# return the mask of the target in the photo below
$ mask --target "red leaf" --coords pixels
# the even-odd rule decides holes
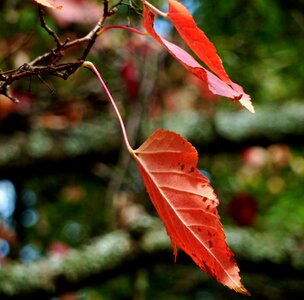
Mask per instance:
[[[222,61],[218,55],[215,47],[210,41],[201,29],[198,28],[192,16],[188,10],[180,3],[174,0],[169,0],[169,6],[168,17],[175,27],[183,39],[187,44],[206,65],[221,79],[228,84],[231,84],[232,82],[228,76],[222,64]]]
[[[159,129],[151,135],[141,147],[133,152],[148,192],[155,207],[171,239],[175,255],[177,254],[177,246],[184,250],[195,262],[200,268],[206,271],[220,282],[240,293],[249,294],[240,281],[239,270],[234,259],[233,254],[226,244],[225,236],[216,207],[219,202],[207,178],[201,174],[197,168],[198,155],[196,149],[186,140],[176,133]]]
[[[149,34],[161,44],[163,45],[170,54],[191,72],[207,84],[208,88],[213,94],[226,97],[234,101],[238,101],[251,112],[255,112],[251,103],[250,96],[243,91],[242,87],[232,82],[229,78],[222,66],[221,60],[217,55],[214,47],[204,34],[196,27],[200,33],[198,37],[187,37],[186,41],[190,47],[196,44],[196,39],[202,37],[203,37],[203,42],[197,42],[197,46],[195,49],[208,63],[210,68],[216,70],[225,81],[221,79],[201,66],[191,55],[184,50],[160,36],[154,31],[154,23],[155,17],[154,13],[150,11],[146,4],[144,7],[144,26]],[[183,20],[180,14],[179,14],[177,19],[175,14],[171,11],[171,18],[169,12],[168,17],[174,20],[174,25],[179,22],[179,27],[183,26],[181,20]],[[207,45],[207,54],[201,54],[204,52],[197,50],[198,46],[203,48],[205,42]],[[183,35],[185,35],[185,30],[183,30]],[[171,9],[172,11],[172,4]]]
[[[60,5],[56,5],[55,2],[57,1],[53,0],[34,0],[34,2],[35,2],[46,7],[55,8],[60,10],[63,7]]]

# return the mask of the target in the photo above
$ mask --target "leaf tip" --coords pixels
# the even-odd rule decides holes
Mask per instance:
[[[242,284],[233,290],[235,290],[235,291],[239,293],[247,296],[251,296],[251,294]]]
[[[247,95],[246,95],[242,97],[239,101],[243,107],[244,106],[247,109],[252,113],[254,114],[255,112],[255,110],[253,106],[249,96]]]

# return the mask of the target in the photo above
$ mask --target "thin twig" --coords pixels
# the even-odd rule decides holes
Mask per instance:
[[[87,36],[88,43],[83,53],[79,58],[78,60],[81,61],[85,61],[85,59],[86,59],[98,36],[98,32],[101,30],[102,26],[102,22],[101,20]]]
[[[38,5],[38,9],[40,22],[42,28],[43,28],[47,31],[50,36],[52,36],[57,45],[57,48],[61,48],[62,44],[59,37],[58,36],[55,31],[52,30],[47,24],[44,18],[45,12],[45,11],[42,6],[43,5]]]
[[[50,59],[50,58],[55,56],[56,58],[59,54],[57,53],[59,52],[57,47],[50,50],[50,51],[41,55],[37,57],[29,63],[32,66],[38,65]],[[70,41],[68,41],[61,46],[60,51],[64,51],[71,48],[79,46],[88,42],[89,40],[89,34],[84,37]]]
[[[105,0],[103,1],[104,5],[103,18],[105,19],[108,14],[109,8],[109,0]]]
[[[88,43],[83,53],[78,60],[81,61],[85,61],[98,36],[98,34],[102,28],[103,25],[106,19],[111,16],[116,12],[116,9],[114,8],[109,9],[109,0],[104,0],[103,2],[104,4],[103,15],[99,21],[93,29],[87,36],[88,40]]]
[[[19,104],[19,100],[10,94],[9,89],[9,85],[8,85],[4,84],[6,85],[1,86],[0,90],[0,94],[4,95],[5,96],[11,100],[12,102],[17,104],[18,102]]]
[[[109,5],[109,0],[103,0],[104,5],[103,10],[103,14],[92,30],[86,35],[84,37],[72,40],[67,39],[65,42],[62,42],[56,32],[48,26],[44,17],[45,11],[41,5],[38,6],[39,18],[41,27],[54,39],[56,46],[47,52],[37,57],[30,62],[21,66],[18,68],[1,72],[0,69],[0,93],[6,96],[16,103],[18,101],[9,94],[8,87],[15,81],[35,75],[47,74],[65,79],[72,75],[83,63],[89,54],[101,30],[106,19],[116,13],[118,5],[126,4],[122,0],[111,7]],[[83,45],[86,44],[86,46],[79,58],[72,62],[59,64],[61,60],[65,55],[65,50]]]

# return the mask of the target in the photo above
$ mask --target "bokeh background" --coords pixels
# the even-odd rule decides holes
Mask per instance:
[[[252,299],[300,299],[304,294],[304,159],[303,155],[304,117],[303,89],[304,67],[302,60],[304,45],[304,0],[263,0],[241,1],[184,0],[185,4],[193,14],[196,21],[215,45],[229,75],[251,95],[257,113],[253,115],[236,103],[210,95],[203,85],[170,56],[152,39],[120,30],[111,30],[100,36],[89,56],[104,77],[125,119],[132,145],[139,146],[156,128],[161,127],[179,132],[195,145],[200,155],[199,168],[208,176],[220,199],[219,213],[227,235],[228,243],[236,255],[244,285],[252,292]],[[80,70],[66,81],[46,76],[21,80],[12,84],[11,91],[21,102],[17,105],[0,95],[0,299],[7,299],[73,299],[132,299],[136,300],[153,299],[202,300],[247,299],[223,287],[197,267],[181,252],[175,264],[169,241],[148,197],[135,165],[123,145],[120,129],[106,96],[96,79],[88,70]],[[0,71],[16,68],[53,48],[55,42],[40,26],[36,7],[32,1],[6,0],[0,2]],[[81,37],[90,31],[102,13],[102,1],[62,0],[63,10],[56,12],[47,10],[46,20],[62,39]],[[107,20],[106,25],[118,24],[141,28],[140,1],[126,1],[119,4],[117,14]],[[157,32],[187,49],[174,30],[165,20],[158,19]],[[66,53],[66,60],[74,60],[82,48]],[[158,7],[166,11],[166,1],[152,1]],[[110,0],[110,6],[120,2]]]

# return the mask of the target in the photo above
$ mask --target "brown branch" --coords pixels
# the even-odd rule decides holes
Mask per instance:
[[[103,14],[100,19],[94,27],[88,34],[81,38],[72,40],[67,39],[63,44],[56,32],[49,27],[46,22],[44,17],[45,13],[44,9],[39,4],[38,8],[40,23],[41,27],[53,38],[57,46],[45,53],[37,57],[29,63],[23,65],[16,69],[0,72],[0,93],[8,97],[14,102],[18,102],[18,100],[11,96],[8,89],[12,83],[18,80],[35,75],[46,74],[66,79],[74,73],[82,64],[89,54],[98,36],[98,33],[101,29],[105,20],[116,12],[116,7],[122,3],[122,1],[110,8],[109,5],[109,0],[104,0],[104,5]],[[87,44],[80,57],[73,62],[58,64],[64,56],[64,51],[68,49],[80,46],[84,44]]]
[[[87,35],[88,41],[87,47],[85,49],[83,53],[79,59],[79,61],[85,61],[88,55],[98,36],[99,31],[101,30],[102,26],[107,18],[111,16],[116,13],[116,6],[120,4],[122,2],[121,1],[113,7],[111,8],[109,8],[109,0],[104,0],[103,2],[104,4],[103,15],[102,17],[92,31]]]
[[[40,22],[42,28],[43,28],[53,37],[55,42],[56,42],[57,46],[57,48],[59,48],[63,45],[62,44],[59,37],[58,36],[55,31],[52,30],[46,23],[45,18],[44,20],[45,11],[42,6],[43,5],[38,5],[38,9]]]
[[[16,70],[9,71],[4,73],[5,83],[6,84],[1,87],[2,90],[3,86],[8,86],[15,81],[27,77],[35,75],[46,74],[56,76],[65,79],[68,77],[71,70],[75,70],[79,67],[81,66],[82,62],[80,61],[76,61],[76,62],[60,64],[56,65],[36,66],[32,66],[29,64],[25,64]]]

